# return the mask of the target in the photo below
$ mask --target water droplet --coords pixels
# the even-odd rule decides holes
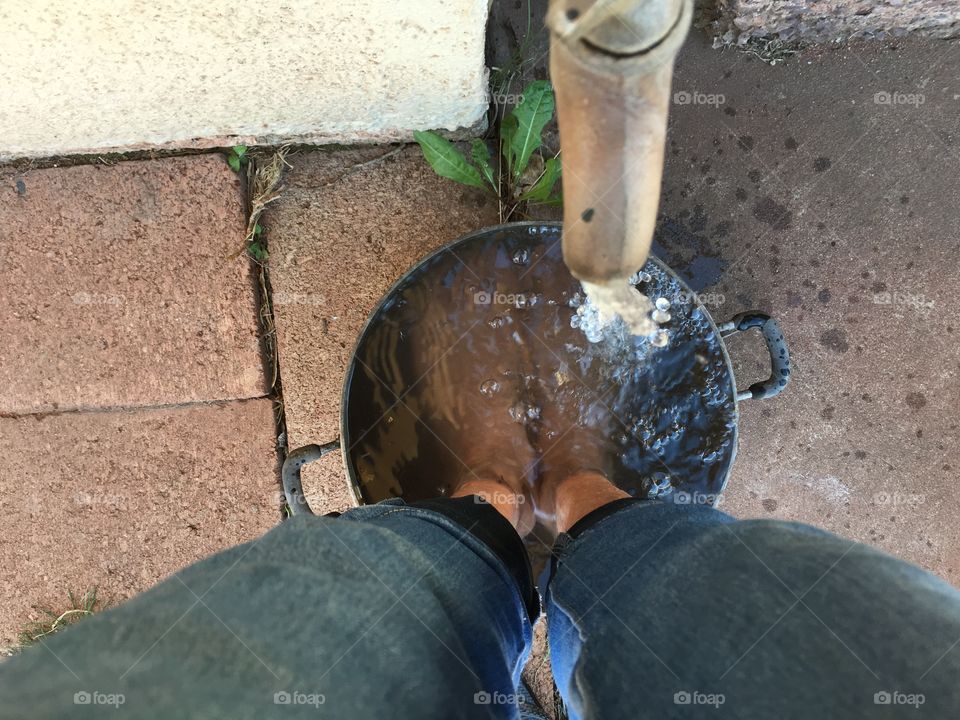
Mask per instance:
[[[523,423],[525,416],[525,409],[523,405],[518,403],[518,404],[512,406],[509,410],[510,415],[514,422]]]
[[[666,311],[670,309],[671,305],[670,301],[666,297],[657,298],[655,304],[657,309],[661,311]]]
[[[491,397],[500,390],[500,385],[496,380],[490,379],[483,382],[480,387],[481,394],[487,397]]]
[[[540,415],[540,408],[533,406],[527,407],[526,414],[527,418],[531,420],[535,420],[539,419]]]
[[[658,309],[653,311],[651,317],[654,322],[662,324],[670,321],[672,315],[668,312],[663,310]]]
[[[515,251],[512,257],[513,262],[518,265],[524,265],[528,264],[530,257],[530,253],[528,249],[524,248],[520,248]]]
[[[655,347],[664,347],[669,344],[670,336],[668,331],[660,329],[654,334],[651,340],[651,344]]]

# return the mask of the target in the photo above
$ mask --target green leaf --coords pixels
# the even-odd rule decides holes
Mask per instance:
[[[236,172],[240,172],[240,167],[241,165],[239,156],[233,153],[232,153],[227,156],[227,160],[230,168]]]
[[[515,180],[519,180],[525,169],[533,152],[540,147],[542,131],[553,115],[555,104],[554,93],[548,81],[534,81],[523,91],[523,100],[510,114],[517,119],[517,128],[510,139],[511,171]]]
[[[559,159],[555,157],[547,159],[542,175],[531,188],[520,196],[519,200],[526,200],[534,202],[545,203],[549,202],[551,194],[557,181],[561,174],[561,165]]]
[[[268,250],[256,241],[248,246],[248,251],[253,258],[261,262],[267,260],[269,256]]]
[[[247,146],[239,145],[232,148],[234,152],[239,158],[243,158],[247,152]]]
[[[485,189],[485,184],[478,170],[467,162],[463,155],[447,140],[432,132],[424,132],[418,131],[413,133],[415,140],[420,146],[426,159],[437,175],[451,179],[462,184]]]
[[[493,190],[497,190],[497,185],[494,178],[494,174],[490,162],[490,153],[489,149],[484,141],[480,139],[474,139],[472,142],[472,159]]]

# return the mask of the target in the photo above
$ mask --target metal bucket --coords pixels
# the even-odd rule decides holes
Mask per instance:
[[[762,312],[741,313],[717,325],[699,297],[666,265],[652,256],[643,269],[647,295],[670,299],[674,337],[669,346],[655,351],[641,373],[633,372],[621,392],[623,412],[635,421],[636,434],[623,438],[626,459],[613,481],[637,497],[657,498],[679,503],[717,504],[729,476],[737,450],[739,402],[772,397],[784,389],[790,377],[789,352],[777,322]],[[302,491],[300,468],[339,447],[342,451],[348,485],[358,504],[372,503],[397,496],[417,500],[397,490],[395,478],[375,478],[360,469],[371,454],[379,451],[370,437],[382,434],[392,406],[375,386],[377,375],[369,366],[376,357],[378,333],[392,324],[396,326],[410,288],[439,288],[436,302],[456,304],[452,279],[471,271],[463,259],[527,251],[533,259],[528,274],[546,278],[569,298],[580,286],[563,265],[560,249],[561,223],[522,222],[492,227],[467,235],[435,251],[418,263],[388,290],[362,328],[345,375],[341,405],[341,439],[325,445],[309,445],[290,452],[283,466],[284,491],[291,514],[311,513]],[[760,329],[771,358],[771,378],[738,391],[724,338],[751,328]],[[700,447],[705,433],[717,434],[717,441],[704,452],[686,452],[686,448]],[[478,298],[498,279],[477,277]],[[464,354],[463,362],[470,362],[469,352]],[[716,430],[726,428],[726,436]],[[416,345],[416,337],[407,340]]]

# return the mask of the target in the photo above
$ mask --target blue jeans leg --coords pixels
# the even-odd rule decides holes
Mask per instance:
[[[558,687],[573,718],[738,718],[745,720],[832,718],[960,718],[960,592],[937,577],[871,548],[795,523],[759,520],[737,521],[711,508],[634,502],[572,531],[558,540],[546,597],[551,658]]]
[[[399,718],[517,718],[521,708],[514,695],[531,643],[530,611],[514,576],[497,554],[466,527],[440,512],[396,502],[354,509],[339,517],[295,517],[259,539],[205,559],[119,607],[95,616],[0,665],[0,718],[268,718]],[[490,505],[483,505],[480,522],[505,523],[508,539],[513,528]]]

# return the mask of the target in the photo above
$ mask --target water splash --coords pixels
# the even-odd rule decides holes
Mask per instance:
[[[530,254],[529,248],[519,248],[513,253],[512,260],[514,264],[523,266],[529,264]]]
[[[586,332],[607,327],[616,322],[618,317],[634,336],[648,336],[655,332],[658,327],[649,316],[654,307],[649,298],[641,293],[637,288],[625,281],[615,282],[605,285],[599,285],[585,281],[581,283],[587,296],[587,305],[592,306],[595,312],[584,312],[591,322],[585,327],[581,322],[581,328]]]
[[[493,379],[489,379],[480,384],[480,393],[487,397],[491,397],[497,393],[500,389],[499,383]]]

